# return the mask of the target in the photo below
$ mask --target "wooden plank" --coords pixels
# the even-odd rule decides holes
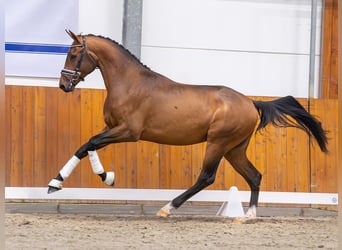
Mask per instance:
[[[5,151],[5,186],[11,186],[11,176],[10,172],[12,167],[11,163],[12,147],[12,142],[11,137],[13,132],[12,131],[12,125],[11,127],[12,119],[12,98],[13,100],[12,93],[12,88],[5,85],[5,106],[6,104],[5,111],[5,118],[6,116],[5,123],[5,146],[6,144]]]
[[[67,129],[69,141],[68,146],[69,144],[69,152],[65,157],[67,159],[71,158],[80,147],[83,142],[81,142],[81,128],[83,125],[82,123],[80,102],[81,98],[81,89],[76,89],[71,93],[67,93],[66,98],[68,98],[68,106],[69,104],[68,111],[68,117],[66,117],[70,123],[64,128]],[[80,187],[82,182],[81,175],[81,164],[75,168],[75,170],[70,176],[67,182],[71,185],[75,187]],[[59,93],[64,95],[64,92]],[[85,161],[87,160],[82,160]]]
[[[170,165],[171,171],[170,177],[171,179],[171,188],[188,188],[193,184],[191,180],[192,179],[191,162],[191,147],[189,146],[171,146],[170,148],[171,162],[171,167]]]
[[[338,167],[337,158],[337,127],[336,125],[338,120],[337,107],[337,102],[331,99],[325,99],[323,100],[313,101],[312,104],[314,114],[321,118],[322,123],[323,127],[329,131],[328,138],[329,136],[329,142],[328,146],[329,152],[328,154],[324,154],[320,152],[319,147],[315,144],[311,145],[311,192],[325,192],[325,190],[335,190],[332,192],[337,192],[337,165]],[[321,206],[314,206],[325,209],[334,209],[328,206]]]
[[[310,190],[309,183],[310,172],[309,165],[309,142],[308,137],[305,132],[295,128],[288,128],[287,131],[287,171],[286,175],[288,176],[287,185],[287,191],[307,192]]]
[[[322,63],[322,96],[325,98],[329,98],[330,81],[331,75],[330,73],[331,69],[331,63],[330,65],[331,57],[331,50],[332,28],[332,21],[333,5],[333,1],[335,0],[325,0],[324,16],[323,25],[323,37],[322,42],[323,40]]]
[[[81,144],[88,142],[91,137],[94,133],[93,132],[93,127],[92,122],[93,118],[92,109],[92,94],[90,89],[81,89],[80,101],[81,123]],[[94,178],[88,158],[84,158],[78,167],[80,169],[81,179],[81,187],[92,187],[92,182]]]
[[[160,145],[159,148],[159,164],[160,168],[159,171],[159,175],[160,183],[159,188],[166,189],[170,189],[171,187],[171,180],[170,178],[172,169],[171,168],[173,164],[172,158],[171,157],[171,153],[170,146],[168,145]]]
[[[45,109],[46,105],[46,101],[45,88],[34,88],[34,116],[35,118],[34,125],[34,180],[35,184],[39,186],[43,186],[47,184],[46,177],[47,162],[46,159],[46,146],[47,144],[45,120],[46,120],[46,111]]]
[[[22,135],[23,111],[22,107],[23,101],[22,95],[23,89],[20,87],[13,86],[11,92],[10,99],[11,97],[11,110],[10,108],[11,116],[11,121],[10,119],[11,127],[11,148],[9,173],[10,175],[10,185],[15,186],[21,186],[23,181],[22,180],[23,172],[26,170],[23,170],[22,151],[23,153],[22,140]]]
[[[312,192],[337,192],[337,175],[336,177],[337,170],[337,136],[333,136],[337,134],[337,129],[336,125],[338,120],[337,107],[337,102],[333,100],[325,99],[323,100],[312,100],[312,113],[318,117],[319,117],[322,122],[322,126],[329,131],[328,138],[329,136],[329,145],[328,143],[329,154],[323,154],[315,142],[311,147],[312,152],[311,155],[311,168]]]
[[[132,143],[125,143],[126,147],[126,171],[127,175],[126,176],[126,187],[131,188],[137,188],[138,184],[138,163],[137,154],[138,156],[137,147],[137,143],[136,143],[130,142]]]
[[[22,108],[23,110],[23,122],[22,126],[23,140],[22,142],[23,146],[23,155],[22,157],[25,164],[24,176],[22,185],[24,186],[31,187],[35,185],[33,177],[31,178],[34,174],[34,166],[35,168],[34,159],[34,137],[35,132],[34,127],[35,123],[34,104],[34,88],[26,87],[23,90],[23,98],[22,103],[24,104]]]
[[[126,143],[119,143],[108,146],[107,145],[108,150],[111,150],[113,156],[110,167],[108,170],[111,171],[115,171],[117,177],[115,186],[118,187],[127,187],[128,176],[129,174],[127,170],[127,159],[130,154],[131,153],[127,152],[127,147]]]
[[[143,141],[139,141],[137,147],[137,188],[145,187],[146,188],[158,188],[159,186],[159,145],[157,144]]]
[[[336,0],[326,0],[324,6],[323,36],[322,69],[322,98],[331,98],[336,99],[338,96],[338,62],[337,58],[338,54],[338,13],[337,9],[338,1]]]
[[[59,138],[58,121],[58,106],[58,98],[57,93],[58,89],[54,88],[45,88],[46,98],[46,123],[45,123],[47,134],[46,155],[47,159],[46,172],[47,176],[46,177],[46,182],[44,186],[46,186],[51,179],[56,177],[60,170],[62,166],[59,165],[58,154],[58,142]],[[72,144],[72,141],[68,142]]]
[[[286,161],[286,140],[283,139],[286,138],[286,129],[282,128],[276,128],[271,126],[267,129],[269,129],[271,136],[267,138],[268,145],[267,150],[266,160],[268,176],[268,181],[267,179],[268,184],[267,191],[286,191],[286,185],[287,181],[286,168],[287,168]]]
[[[331,58],[330,62],[331,66],[331,72],[330,85],[329,98],[333,99],[337,99],[338,97],[338,70],[339,72],[338,65],[338,14],[338,0],[334,0],[333,3],[332,29],[331,50]]]

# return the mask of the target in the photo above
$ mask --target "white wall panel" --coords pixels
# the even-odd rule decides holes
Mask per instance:
[[[280,96],[289,94],[299,97],[307,97],[308,93],[311,10],[311,0],[276,0],[272,1],[266,0],[166,0],[162,1],[152,0],[144,0],[143,19],[142,58],[145,63],[157,71],[168,76],[177,81],[210,84],[224,84],[249,95],[261,95]],[[316,49],[317,64],[320,57],[321,12],[322,6],[319,6]],[[316,77],[316,90],[319,81]]]
[[[311,0],[161,0],[144,0],[143,5],[142,42],[142,61],[153,69],[179,82],[205,84],[220,84],[229,86],[248,95],[282,96],[289,94],[299,97],[307,97],[308,88],[310,32]],[[122,38],[123,0],[102,0],[95,2],[91,0],[81,0],[79,4],[79,31],[84,34],[91,33],[105,35],[121,43]],[[6,77],[6,84],[32,84],[46,86],[58,86],[58,79],[38,78],[34,81],[30,78],[16,77]],[[318,9],[316,53],[316,93],[318,92],[320,51],[321,19],[322,5]],[[102,77],[98,70],[86,78],[78,87],[95,88],[104,88]],[[61,64],[61,60],[56,59],[56,63]]]
[[[186,83],[212,85],[224,85],[235,89],[247,95],[268,96],[281,96],[290,94],[299,97],[306,96],[308,91],[307,84],[307,78],[309,66],[308,56],[304,55],[295,55],[285,54],[281,55],[262,53],[246,53],[227,51],[184,49],[143,47],[142,52],[142,56],[145,64],[149,65],[152,69],[176,81]]]

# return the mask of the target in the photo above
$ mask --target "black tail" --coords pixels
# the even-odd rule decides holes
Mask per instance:
[[[260,118],[260,123],[257,129],[257,131],[265,127],[268,123],[272,123],[275,127],[295,127],[304,130],[309,136],[312,135],[316,140],[320,148],[323,152],[327,152],[327,140],[326,133],[323,129],[320,122],[314,117],[307,112],[295,98],[291,96],[287,96],[282,98],[267,102],[259,101],[253,101],[255,106],[259,112]],[[293,119],[288,118],[292,117]]]

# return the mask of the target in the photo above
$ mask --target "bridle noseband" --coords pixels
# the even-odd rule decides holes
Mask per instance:
[[[85,36],[82,36],[82,44],[80,45],[72,45],[71,48],[74,47],[82,47],[80,57],[75,68],[75,70],[65,69],[65,68],[61,70],[61,75],[64,77],[69,80],[69,87],[74,87],[76,86],[76,82],[77,80],[84,81],[84,79],[81,75],[80,68],[84,55],[86,51],[85,42]]]

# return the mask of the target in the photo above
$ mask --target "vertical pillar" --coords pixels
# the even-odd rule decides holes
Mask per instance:
[[[140,59],[141,49],[141,42],[142,20],[142,0],[124,0],[124,7],[123,24],[123,28],[122,41],[124,46],[135,56]]]
[[[338,172],[338,190],[339,194],[338,198],[339,214],[338,219],[339,217],[339,230],[341,230],[342,228],[342,118],[341,120],[342,114],[342,72],[341,68],[342,64],[342,3],[341,1],[337,1],[338,7],[338,69],[339,67],[338,74],[338,113],[339,111],[338,116],[339,117],[338,122],[338,137],[339,142],[338,149],[338,163],[339,165],[337,166]],[[339,242],[339,249],[342,249],[342,238],[340,233]]]
[[[309,70],[309,84],[308,97],[309,99],[314,97],[314,93],[315,73],[315,59],[316,41],[316,37],[317,17],[317,0],[312,0],[311,3],[311,23],[310,44],[310,49]]]
[[[4,19],[5,19],[4,14],[5,1],[0,1],[0,122],[0,136],[1,140],[0,141],[0,249],[5,249],[4,232],[5,232],[4,225],[5,201],[4,203],[5,197],[5,155],[5,139],[4,141],[5,135],[5,81],[4,76],[5,72],[4,71],[5,67],[4,62],[5,57],[4,54],[4,43],[5,43],[4,39],[5,35]]]
[[[311,20],[310,41],[310,46],[309,65],[308,96],[308,112],[310,113],[311,108],[311,104],[310,99],[314,97],[314,93],[315,71],[315,61],[316,39],[316,30],[317,8],[317,0],[312,0],[311,3]],[[308,153],[309,157],[309,172],[310,176],[309,183],[309,189],[311,193],[312,175],[312,166],[311,162],[312,156],[312,145],[312,139],[313,138],[309,137],[308,142],[309,149]]]

